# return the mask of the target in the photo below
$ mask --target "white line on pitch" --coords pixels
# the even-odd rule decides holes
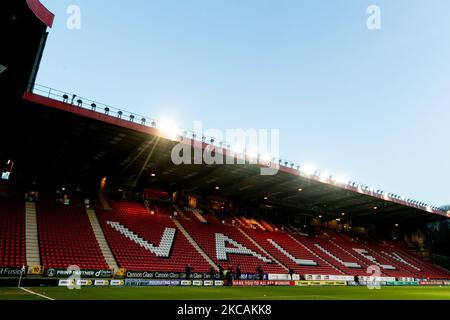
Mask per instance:
[[[19,288],[31,294],[33,294],[46,299],[51,300],[56,300],[52,298],[44,295],[42,294],[37,293],[31,290],[21,287]]]

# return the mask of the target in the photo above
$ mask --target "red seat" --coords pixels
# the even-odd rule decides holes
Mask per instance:
[[[46,267],[59,268],[66,268],[72,265],[76,265],[82,269],[109,269],[97,241],[88,217],[86,210],[83,208],[73,207],[55,203],[51,198],[44,198],[39,199],[37,206],[37,216],[40,250],[42,265]]]
[[[21,267],[26,264],[25,231],[25,204],[23,200],[15,199],[2,199],[0,201],[0,267]]]

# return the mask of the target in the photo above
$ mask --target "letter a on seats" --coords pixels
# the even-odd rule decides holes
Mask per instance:
[[[315,261],[307,259],[300,259],[295,257],[282,247],[275,241],[271,239],[267,239],[267,241],[273,245],[276,248],[283,254],[287,257],[294,262],[299,265],[306,266],[317,266],[317,264]]]
[[[217,259],[221,261],[228,261],[228,254],[237,254],[242,255],[253,256],[267,263],[271,263],[271,260],[247,248],[225,235],[220,233],[216,233],[215,237],[216,243],[216,251]],[[234,246],[235,247],[226,247],[226,242]]]

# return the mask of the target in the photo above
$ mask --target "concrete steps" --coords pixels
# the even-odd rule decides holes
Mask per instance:
[[[25,228],[26,250],[26,259],[28,267],[39,266],[41,262],[40,255],[38,235],[37,221],[36,210],[36,204],[33,202],[26,202],[25,209],[26,214],[25,219]]]
[[[184,220],[192,220],[186,216],[183,211],[184,210],[181,210],[179,206],[174,204],[173,206],[180,217]]]
[[[103,209],[108,210],[112,210],[112,209],[109,204],[108,200],[107,200],[105,195],[103,191],[101,189],[98,193],[98,197],[101,205]]]
[[[117,271],[119,268],[114,256],[105,237],[97,217],[95,211],[91,209],[86,209],[93,230],[98,243],[104,257],[108,265],[112,270]]]

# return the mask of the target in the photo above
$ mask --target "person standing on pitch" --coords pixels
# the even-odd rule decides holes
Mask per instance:
[[[186,280],[190,280],[192,269],[192,267],[188,264],[185,269],[185,274]]]
[[[211,266],[210,271],[210,278],[211,280],[215,280],[216,272],[216,271],[213,266],[212,268]]]
[[[217,266],[219,267],[219,275],[221,280],[224,280],[224,270],[222,266],[221,265]]]
[[[241,279],[241,269],[239,264],[236,269],[236,279],[239,280]]]

